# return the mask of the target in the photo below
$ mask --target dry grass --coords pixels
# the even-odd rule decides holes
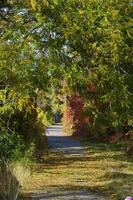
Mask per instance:
[[[128,196],[133,195],[133,160],[132,158],[127,156],[119,147],[111,145],[99,144],[93,144],[89,143],[91,144],[87,144],[87,148],[86,152],[84,156],[65,155],[62,153],[58,153],[50,151],[43,155],[42,160],[34,165],[34,170],[33,174],[23,189],[24,192],[27,193],[47,191],[57,190],[57,189],[61,191],[66,190],[74,190],[85,189],[90,190],[102,193],[103,199],[110,200],[121,200]]]
[[[12,163],[11,166],[12,173],[15,177],[19,183],[21,187],[22,186],[25,185],[27,180],[30,178],[31,172],[30,167],[25,164],[27,163],[19,162],[14,162],[16,163]]]
[[[10,164],[3,161],[1,161],[0,170],[0,199],[7,200],[5,199],[9,199],[16,200],[22,187],[30,175],[31,174],[30,169],[30,168],[26,166],[26,163],[20,162],[10,163]]]

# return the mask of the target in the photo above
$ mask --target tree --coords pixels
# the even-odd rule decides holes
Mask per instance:
[[[63,95],[64,91],[71,98],[75,92],[80,96],[84,98],[84,104],[83,108],[85,113],[91,118],[92,123],[90,129],[98,130],[105,133],[110,129],[119,130],[126,124],[132,125],[132,81],[133,77],[132,72],[132,67],[131,44],[132,40],[131,31],[131,21],[132,5],[130,0],[125,0],[114,2],[109,0],[103,3],[103,0],[91,1],[81,0],[58,1],[41,1],[31,0],[30,2],[26,1],[25,2],[9,1],[6,2],[9,9],[7,23],[1,26],[7,29],[2,28],[4,35],[3,39],[5,44],[2,48],[11,48],[9,61],[12,70],[9,70],[3,63],[1,69],[2,73],[6,70],[7,77],[1,82],[7,85],[6,81],[10,78],[11,85],[15,90],[17,97],[20,90],[22,95],[22,88],[26,87],[26,94],[30,100],[36,99],[40,92],[44,90],[44,96],[47,100],[48,92],[54,91],[55,95]],[[12,60],[17,64],[14,68]],[[7,12],[7,9],[1,12]],[[6,62],[9,60],[5,57]],[[13,56],[13,49],[15,50]],[[26,63],[23,63],[24,59]],[[6,49],[5,51],[10,52]]]
[[[116,1],[118,2],[109,1],[103,2],[102,0],[94,1],[78,1],[72,0],[64,2],[65,1],[47,1],[39,3],[34,0],[32,3],[32,7],[36,12],[40,13],[45,20],[44,24],[49,27],[50,38],[48,39],[50,55],[56,66],[57,70],[61,68],[64,78],[67,82],[70,93],[73,91],[77,91],[82,96],[86,98],[85,108],[92,119],[92,128],[94,127],[100,131],[98,132],[107,132],[108,129],[120,130],[124,125],[131,124],[132,114],[132,88],[131,83],[133,78],[132,71],[132,65],[131,46],[132,42],[131,29],[131,22],[132,4],[130,0]],[[94,94],[86,89],[92,85],[96,86],[97,90]]]
[[[5,150],[2,142],[6,139],[7,143],[6,147],[8,146],[10,152],[10,141],[13,140],[12,149],[11,153],[17,148],[16,141],[17,135],[19,135],[21,139],[20,141],[21,145],[23,140],[26,145],[33,142],[37,145],[38,148],[42,147],[41,143],[45,145],[43,141],[42,136],[48,123],[46,110],[42,108],[38,102],[42,101],[46,103],[45,98],[48,88],[49,77],[47,71],[48,64],[47,63],[47,58],[40,57],[39,49],[36,48],[36,44],[31,42],[36,34],[36,29],[33,25],[34,18],[31,22],[29,19],[31,16],[26,8],[24,10],[17,5],[17,7],[12,4],[4,4],[1,8],[1,15],[6,17],[1,24],[2,30],[1,34],[0,61],[0,126],[1,130],[0,139],[0,149],[2,148],[4,153],[0,155],[10,158],[11,156],[6,148]],[[33,30],[33,35],[30,34]],[[42,88],[43,90],[43,96],[42,93]],[[26,21],[28,17],[28,21],[24,22]]]

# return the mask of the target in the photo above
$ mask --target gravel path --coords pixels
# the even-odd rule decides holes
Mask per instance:
[[[83,146],[76,140],[69,136],[67,136],[63,134],[61,126],[52,126],[47,129],[47,133],[46,133],[48,140],[49,146],[51,147],[52,151],[59,152],[59,151],[63,152],[63,155],[66,156],[70,156],[74,159],[79,157],[79,158],[83,157],[86,151],[85,147],[81,147]],[[37,200],[101,200],[103,199],[100,195],[96,194],[94,194],[83,188],[81,189],[71,190],[70,188],[63,190],[56,188],[56,190],[54,191],[48,191],[41,194],[36,194],[32,195],[32,199]]]

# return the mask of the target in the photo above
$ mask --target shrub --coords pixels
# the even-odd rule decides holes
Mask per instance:
[[[127,135],[128,136],[127,149],[126,150],[129,155],[133,155],[133,130],[132,130],[128,132]]]
[[[74,122],[74,118],[72,108],[69,106],[67,106],[65,105],[63,113],[62,123],[64,132],[69,135],[72,135],[75,131]]]
[[[6,130],[4,130],[0,135],[0,149],[1,155],[0,153],[0,158],[10,159],[11,157],[15,152],[15,151],[19,152],[19,154],[23,152],[24,152],[25,148],[24,142],[23,141],[21,137],[16,133],[11,133]],[[21,155],[18,155],[18,159],[20,156]]]
[[[84,111],[84,99],[77,94],[76,93],[72,95],[68,104],[65,108],[63,114],[63,124],[65,132],[72,134],[81,135],[85,135],[87,132],[87,127],[90,122],[90,118],[89,118]]]

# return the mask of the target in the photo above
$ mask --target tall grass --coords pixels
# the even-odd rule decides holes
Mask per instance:
[[[2,160],[1,159],[0,166],[0,190],[1,196],[0,196],[2,200],[17,200],[19,194],[21,190],[21,188],[28,178],[30,176],[31,172],[30,168],[26,166],[26,163],[19,161],[20,162],[10,163],[9,165],[9,163]]]

